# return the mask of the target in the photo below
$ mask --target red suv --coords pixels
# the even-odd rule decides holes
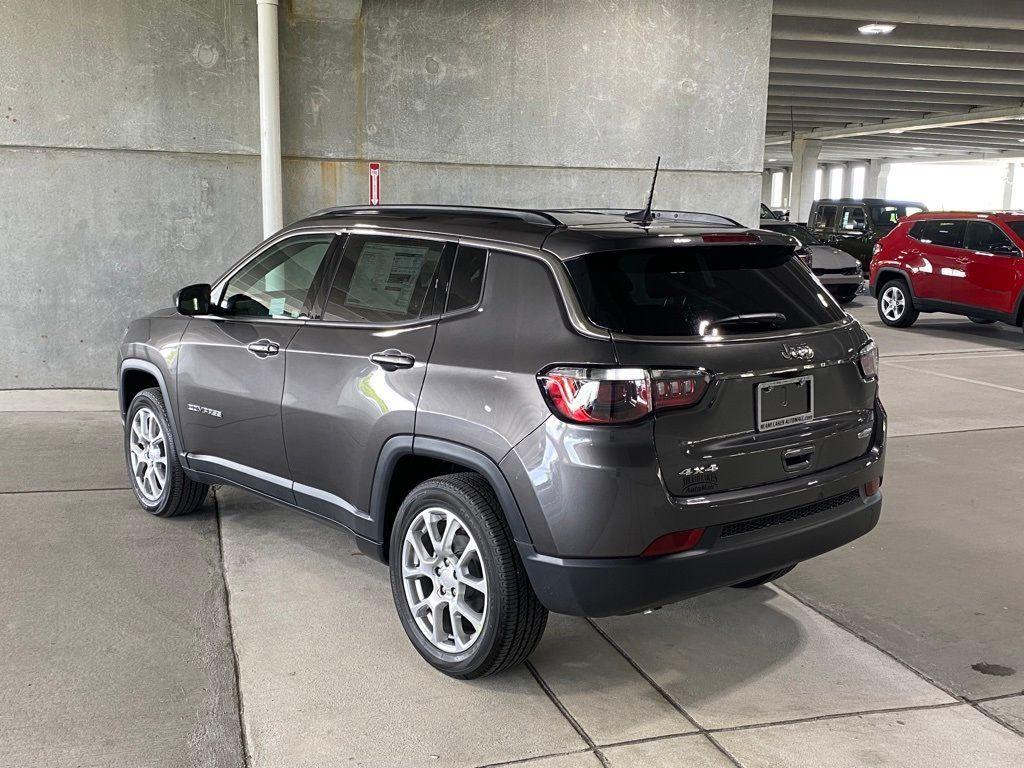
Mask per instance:
[[[907,327],[914,323],[920,312],[939,311],[965,315],[974,322],[984,324],[1001,321],[1021,327],[1024,290],[1024,212],[955,213],[947,212],[931,212],[912,215],[900,221],[895,228],[875,245],[870,268],[870,292],[877,300],[879,317],[888,326]]]

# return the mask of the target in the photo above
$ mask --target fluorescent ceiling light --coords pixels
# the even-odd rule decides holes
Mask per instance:
[[[927,150],[927,147],[923,146],[915,146],[911,148],[916,151],[923,151]]]
[[[868,35],[889,34],[894,30],[896,25],[885,23],[870,23],[862,26],[858,27],[858,31],[864,35]]]
[[[769,157],[768,162],[776,162],[776,158],[770,158]],[[1019,141],[1024,142],[1024,139],[1020,139]]]

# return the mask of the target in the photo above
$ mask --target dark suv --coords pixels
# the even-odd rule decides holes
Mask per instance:
[[[866,276],[868,271],[875,243],[893,229],[899,221],[907,216],[927,210],[923,204],[916,202],[886,200],[874,198],[839,198],[813,201],[807,225],[819,239],[854,256],[860,263]]]
[[[541,638],[548,611],[588,616],[627,615],[721,587],[759,585],[872,529],[880,515],[886,417],[877,397],[877,354],[871,338],[822,290],[785,235],[746,229],[714,216],[681,214],[637,221],[613,212],[547,211],[419,206],[330,209],[293,224],[267,240],[213,283],[182,288],[172,308],[132,322],[120,347],[118,379],[131,484],[141,505],[158,517],[195,511],[212,483],[237,485],[350,530],[361,550],[389,565],[395,604],[408,637],[426,660],[449,675],[466,678],[490,674],[525,659]]]

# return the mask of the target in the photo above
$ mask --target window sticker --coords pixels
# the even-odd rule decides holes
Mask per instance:
[[[285,314],[286,297],[276,297],[271,299],[269,309],[269,315],[276,316]]]
[[[354,270],[345,302],[346,306],[364,308],[395,313],[407,313],[421,268],[430,249],[430,245],[421,245],[369,242],[364,245]]]

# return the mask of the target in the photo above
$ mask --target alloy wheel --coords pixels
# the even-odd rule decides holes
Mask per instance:
[[[146,407],[140,407],[132,419],[129,443],[132,474],[137,491],[149,502],[156,502],[161,498],[167,477],[167,446],[159,421],[153,411]]]
[[[883,293],[881,299],[881,310],[884,317],[889,320],[895,322],[899,320],[904,314],[906,307],[906,299],[902,290],[896,286],[889,286]]]
[[[402,578],[406,600],[416,625],[425,638],[437,649],[449,653],[461,653],[472,647],[482,633],[487,606],[487,581],[478,544],[462,520],[449,509],[433,506],[418,513],[406,531],[401,552]]]

